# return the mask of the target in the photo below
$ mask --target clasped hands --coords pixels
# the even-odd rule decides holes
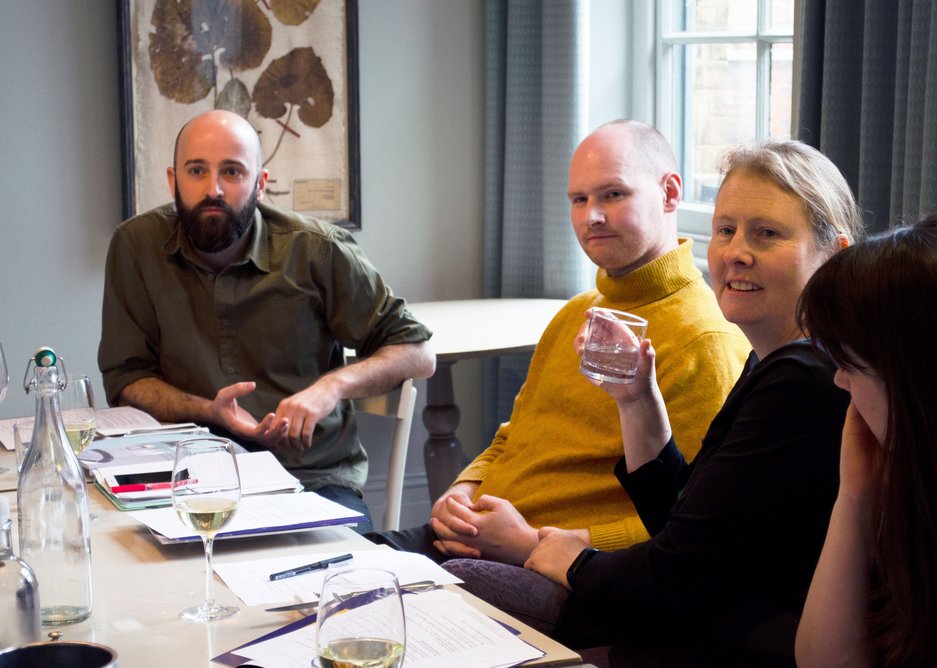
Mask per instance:
[[[525,567],[533,570],[567,588],[566,573],[570,565],[583,548],[588,547],[588,530],[564,530],[552,527],[544,527],[538,530],[530,526],[516,508],[508,500],[484,494],[472,503],[472,499],[477,483],[456,483],[433,505],[431,525],[438,538],[433,545],[442,553],[450,557],[482,558]]]
[[[437,537],[434,546],[442,553],[451,557],[482,558],[517,565],[522,565],[537,543],[537,530],[529,525],[513,505],[505,499],[484,494],[473,503],[472,497],[477,487],[477,483],[457,483],[435,502],[432,511],[431,525]]]
[[[214,421],[238,437],[253,441],[271,449],[286,449],[305,450],[311,447],[313,432],[317,423],[332,412],[341,398],[330,390],[330,385],[321,379],[309,387],[282,400],[279,404],[275,413],[268,413],[259,420],[238,405],[238,399],[255,391],[256,383],[251,381],[237,383],[221,388],[212,401],[212,412]]]

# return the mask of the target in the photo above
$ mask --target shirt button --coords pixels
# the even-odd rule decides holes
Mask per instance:
[[[215,278],[215,274],[211,273],[208,275],[209,280],[214,280]]]
[[[235,373],[235,369],[233,366],[229,366],[226,370],[227,374],[232,375]]]
[[[224,319],[222,322],[223,326],[228,327],[230,324],[230,320],[228,319]]]

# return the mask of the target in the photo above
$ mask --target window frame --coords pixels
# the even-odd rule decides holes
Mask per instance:
[[[644,100],[644,104],[632,104],[632,117],[653,119],[653,123],[671,143],[684,172],[685,144],[675,130],[672,76],[675,47],[694,44],[756,42],[756,140],[767,138],[770,119],[770,86],[771,48],[778,43],[793,44],[792,137],[796,121],[797,67],[798,57],[798,30],[801,0],[794,0],[794,19],[791,33],[770,29],[770,0],[758,0],[757,15],[754,31],[668,31],[665,20],[676,0],[662,0],[652,3],[636,1],[632,5],[632,100]],[[678,233],[694,240],[694,258],[700,268],[707,273],[706,254],[711,235],[711,221],[714,209],[711,203],[682,200],[678,212]],[[654,76],[646,77],[649,54]],[[645,77],[638,74],[643,66]]]

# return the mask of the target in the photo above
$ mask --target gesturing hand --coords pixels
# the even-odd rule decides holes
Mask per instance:
[[[333,390],[333,385],[327,380],[329,376],[324,376],[307,388],[282,400],[277,408],[276,418],[286,420],[289,425],[288,432],[280,445],[298,450],[305,450],[311,448],[314,429],[317,424],[334,410],[341,398],[339,394]]]
[[[270,412],[259,421],[239,406],[237,399],[253,392],[257,384],[253,382],[240,382],[221,388],[217,393],[212,402],[213,421],[223,427],[237,437],[255,442],[273,449],[286,436],[289,425],[288,420],[278,419]]]

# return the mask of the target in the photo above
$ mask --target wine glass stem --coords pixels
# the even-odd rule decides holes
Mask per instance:
[[[205,608],[209,610],[214,607],[213,590],[213,579],[212,556],[214,536],[203,536],[203,540],[205,556],[206,577],[205,600]]]

